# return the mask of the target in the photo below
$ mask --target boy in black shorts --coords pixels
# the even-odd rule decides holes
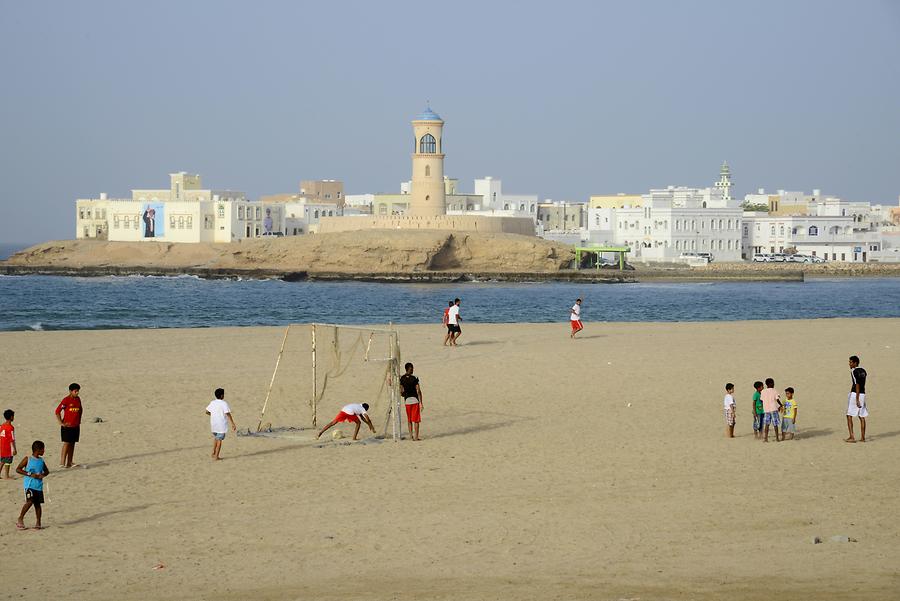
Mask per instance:
[[[20,530],[26,529],[24,518],[29,509],[34,505],[36,520],[35,529],[41,529],[42,505],[44,501],[43,488],[43,478],[50,473],[42,457],[46,448],[42,441],[37,440],[32,443],[32,455],[22,459],[15,471],[25,477],[23,481],[25,491],[26,501],[21,510],[16,526]]]
[[[80,440],[80,426],[82,415],[82,406],[80,396],[80,384],[72,383],[69,387],[69,394],[63,399],[55,410],[55,414],[61,429],[61,440],[62,444],[60,466],[65,468],[78,467],[73,463],[75,444]]]

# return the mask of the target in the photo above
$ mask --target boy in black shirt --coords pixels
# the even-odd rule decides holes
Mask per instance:
[[[853,443],[857,442],[854,436],[853,421],[853,417],[858,417],[860,422],[861,437],[858,442],[865,442],[866,422],[867,412],[865,389],[867,374],[866,370],[859,366],[860,361],[858,356],[853,355],[849,359],[849,366],[851,369],[851,389],[848,398],[847,421],[849,436],[844,442]]]
[[[416,441],[420,440],[419,435],[419,426],[421,419],[421,412],[423,408],[422,395],[419,383],[419,379],[413,375],[414,367],[412,363],[406,363],[405,366],[406,373],[400,377],[399,382],[401,389],[401,393],[404,399],[410,436],[412,440]]]

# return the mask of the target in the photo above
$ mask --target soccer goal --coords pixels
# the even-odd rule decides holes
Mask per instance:
[[[384,329],[313,323],[306,325],[291,324],[285,329],[260,414],[256,431],[276,434],[320,427],[331,421],[344,405],[352,403],[369,403],[368,413],[381,438],[400,439],[400,352],[397,331]]]

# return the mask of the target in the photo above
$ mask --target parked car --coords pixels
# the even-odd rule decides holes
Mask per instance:
[[[712,260],[712,256],[710,253],[690,252],[682,252],[679,257],[680,259],[684,260],[688,260],[699,261],[704,260],[708,263]]]
[[[764,253],[755,253],[752,258],[752,262],[771,262],[771,255]]]

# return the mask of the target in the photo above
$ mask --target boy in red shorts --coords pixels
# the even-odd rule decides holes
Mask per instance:
[[[418,378],[413,375],[414,367],[412,363],[406,363],[405,366],[406,373],[400,377],[399,382],[401,389],[401,394],[404,399],[410,436],[411,440],[419,441],[419,427],[421,419],[421,412],[423,408],[423,400]]]
[[[69,387],[69,394],[60,403],[54,412],[60,425],[62,446],[60,463],[60,467],[69,468],[78,466],[73,463],[75,444],[80,440],[80,426],[82,415],[82,406],[80,398],[80,384],[72,383]]]
[[[578,298],[570,311],[570,315],[571,331],[570,338],[574,338],[576,334],[584,328],[581,319],[581,309],[582,299]]]
[[[353,440],[357,440],[358,433],[360,429],[360,420],[364,421],[368,426],[373,434],[377,433],[367,413],[369,406],[366,402],[362,404],[351,404],[345,405],[339,413],[328,425],[321,429],[317,435],[317,440],[326,431],[335,425],[342,422],[350,422],[355,423],[355,428]]]

